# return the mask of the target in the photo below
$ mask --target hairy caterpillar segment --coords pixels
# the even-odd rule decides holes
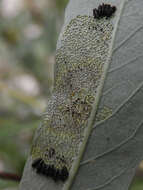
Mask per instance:
[[[54,165],[48,165],[44,163],[43,159],[39,158],[33,161],[35,162],[32,163],[32,167],[37,169],[37,173],[46,175],[47,177],[49,176],[53,176],[51,177],[55,180],[53,181],[62,180],[63,182],[67,179],[68,175],[68,172],[66,167],[64,167],[60,170],[55,168]]]
[[[50,176],[54,179],[58,179],[63,181],[67,179],[72,165],[78,155],[80,147],[84,139],[84,131],[87,126],[88,119],[92,110],[92,105],[96,98],[96,94],[103,71],[103,67],[106,61],[109,49],[109,45],[111,41],[111,37],[113,29],[112,23],[104,18],[95,22],[94,18],[89,16],[78,16],[70,22],[65,31],[62,38],[62,47],[57,50],[56,58],[55,77],[55,81],[53,94],[48,103],[47,111],[43,115],[42,124],[38,132],[38,136],[35,137],[31,152],[33,160],[33,167],[36,168],[36,171],[45,175]],[[35,165],[36,160],[41,160]],[[47,169],[40,169],[40,166]],[[62,180],[62,174],[64,179]]]
[[[95,122],[97,123],[101,121],[103,121],[110,117],[112,114],[113,113],[111,108],[110,108],[106,106],[99,108],[97,114],[96,115]]]
[[[106,4],[102,3],[102,5],[99,5],[97,10],[96,8],[94,9],[93,10],[93,14],[95,19],[99,19],[105,17],[106,17],[106,19],[110,18],[116,11],[118,9],[114,6],[109,5],[111,4]]]

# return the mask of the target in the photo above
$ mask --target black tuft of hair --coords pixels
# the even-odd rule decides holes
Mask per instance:
[[[67,168],[65,165],[62,169],[58,169],[53,166],[55,165],[50,165],[44,164],[46,163],[42,160],[44,159],[39,158],[35,160],[34,160],[32,164],[32,168],[36,170],[37,173],[43,175],[47,177],[51,177],[55,182],[57,181],[61,181],[65,182],[67,179],[69,175],[69,173]]]
[[[67,179],[69,174],[67,168],[64,166],[61,171],[61,179],[63,182]]]
[[[114,6],[109,5],[111,4],[106,4],[102,3],[104,4],[98,6],[98,8],[93,9],[93,15],[95,19],[99,19],[105,17],[107,18],[105,19],[109,18],[116,12],[117,8]]]
[[[37,159],[33,161],[35,162],[32,163],[32,167],[34,168],[43,160],[40,158]]]

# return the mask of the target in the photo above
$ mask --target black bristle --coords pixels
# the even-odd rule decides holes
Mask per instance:
[[[45,170],[46,164],[45,165],[44,160],[41,164],[41,173],[44,174],[45,174]]]
[[[60,179],[64,182],[68,177],[69,175],[69,173],[66,167],[64,166],[61,171]]]
[[[52,147],[49,151],[49,157],[52,158],[55,153],[55,151]]]
[[[104,17],[105,15],[104,8],[105,10],[106,5],[103,3],[101,6],[101,14],[100,12],[101,17]],[[99,5],[99,7],[100,7],[100,6]]]
[[[44,164],[46,163],[42,160],[44,159],[39,158],[37,159],[32,163],[32,167],[35,168],[35,169],[38,174],[42,174],[48,177],[51,177],[55,182],[59,180],[63,181],[63,182],[68,178],[69,174],[69,173],[66,167],[65,166],[60,170],[54,167],[54,165],[50,165]]]
[[[96,8],[92,10],[94,11],[93,12],[94,18],[98,18],[98,12]]]
[[[43,161],[43,159],[36,167],[36,172],[38,173],[42,173],[43,169],[43,163],[44,165]]]
[[[44,173],[44,175],[48,176],[46,177],[50,176],[49,171],[49,167],[50,166],[46,165]]]
[[[53,177],[54,181],[58,181],[60,179],[59,175],[60,177],[60,170],[58,168],[55,172],[55,173]]]
[[[95,19],[99,19],[104,17],[109,18],[114,14],[117,8],[114,6],[109,5],[111,4],[106,4],[102,3],[102,5],[99,5],[97,10],[96,8],[94,9],[93,10],[93,15]]]
[[[42,160],[43,159],[39,158],[35,160],[34,160],[32,164],[32,167],[35,168]]]
[[[112,8],[114,14],[117,8],[114,6]]]
[[[53,177],[55,173],[55,170],[54,165],[50,165],[52,166],[49,166],[48,173],[49,171],[49,176]]]
[[[103,12],[102,14],[103,10],[102,9],[102,5],[99,5],[98,10],[97,11],[99,16],[102,16]]]

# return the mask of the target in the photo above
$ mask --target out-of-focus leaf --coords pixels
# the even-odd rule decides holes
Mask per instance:
[[[64,9],[66,5],[68,1],[69,0],[64,0],[58,1],[60,0],[55,0],[56,4],[56,6],[57,6],[59,10],[63,10],[63,7]]]
[[[131,188],[129,189],[132,190],[142,190],[143,188],[143,180],[141,179],[136,180],[138,179],[134,180],[134,181]]]
[[[0,179],[0,190],[2,190],[6,188],[14,188],[14,186],[17,190],[16,186],[17,188],[18,184],[19,183],[11,181],[3,180]]]
[[[14,119],[12,119],[8,120],[3,118],[2,120],[0,117],[0,130],[1,128],[0,136],[0,140],[5,140],[3,139],[17,136],[22,129],[26,128],[30,130],[32,130],[36,128],[37,125],[38,127],[38,121],[34,121],[22,123],[22,120],[21,122]]]
[[[21,130],[28,129],[30,134],[30,131],[32,135],[34,128],[36,128],[37,125],[38,127],[38,123],[37,121],[27,122],[23,123],[19,121],[19,122],[13,119],[8,120],[6,119],[0,119],[0,127],[1,131],[0,136],[0,154],[3,159],[9,167],[14,169],[14,170],[20,174],[21,174],[25,163],[25,155],[26,157],[24,150],[25,152],[24,148],[23,150],[21,149],[25,147],[21,145],[20,138]],[[25,142],[25,146],[26,144],[31,142]]]

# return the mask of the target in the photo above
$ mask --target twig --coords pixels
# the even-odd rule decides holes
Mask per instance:
[[[21,179],[21,176],[20,176],[16,174],[4,172],[0,172],[0,178],[6,180],[18,181],[18,183]]]

